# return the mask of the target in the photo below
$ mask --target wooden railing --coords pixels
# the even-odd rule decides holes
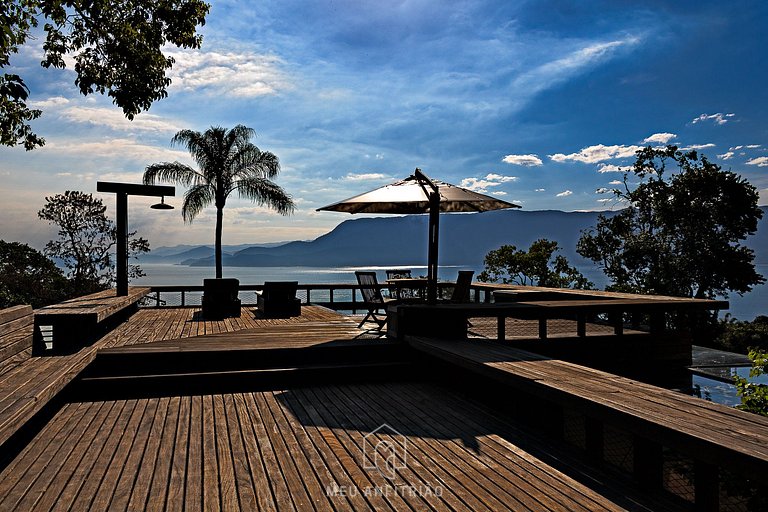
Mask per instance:
[[[364,302],[360,289],[360,285],[355,283],[305,284],[299,283],[297,296],[301,298],[303,304],[315,304],[342,311],[356,311],[364,309]],[[143,303],[143,307],[200,307],[200,301],[198,297],[203,294],[203,285],[159,285],[151,287],[151,291]],[[473,284],[471,297],[474,302],[490,302],[492,297],[491,292],[499,287],[494,285],[478,284]],[[251,292],[262,290],[264,285],[244,285],[239,286],[241,303],[245,306],[256,306],[256,294]],[[447,295],[449,290],[453,288],[454,282],[440,282],[437,289],[441,295]],[[390,289],[386,284],[379,284],[379,288],[383,290]],[[171,294],[178,296],[179,300],[171,300]],[[190,300],[190,295],[194,296],[194,300]]]

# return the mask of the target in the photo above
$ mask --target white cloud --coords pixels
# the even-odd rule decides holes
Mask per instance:
[[[502,160],[503,162],[514,165],[527,166],[539,166],[544,165],[542,161],[536,154],[516,155],[511,154],[505,156]]]
[[[596,172],[603,173],[621,172],[621,173],[629,171],[632,168],[629,166],[619,166],[612,164],[600,164]]]
[[[29,102],[29,107],[36,109],[41,109],[46,110],[68,104],[70,101],[66,98],[59,96],[55,97],[51,97],[45,100]]]
[[[171,87],[188,91],[201,89],[216,93],[224,92],[228,95],[238,97],[255,97],[275,94],[283,90],[292,89],[292,85],[281,69],[282,61],[277,56],[260,54],[253,52],[232,52],[222,53],[214,51],[197,51],[179,50],[166,52],[177,61],[169,73],[172,82]]]
[[[665,133],[657,133],[650,136],[644,139],[642,143],[652,143],[667,144],[671,140],[677,137],[677,135],[672,133],[668,133],[664,132]]]
[[[610,159],[634,157],[636,152],[642,149],[642,146],[632,145],[617,145],[607,146],[600,144],[581,149],[578,153],[564,154],[560,153],[549,156],[553,161],[558,162],[577,161],[585,163],[596,163]]]
[[[387,175],[380,173],[362,173],[356,174],[348,173],[343,179],[351,181],[360,181],[379,180],[383,180],[389,178]]]
[[[603,198],[595,200],[599,203],[605,203],[610,202],[614,200],[613,198]]]
[[[551,87],[568,79],[574,74],[599,63],[609,58],[620,48],[637,44],[641,40],[637,37],[631,36],[624,39],[606,42],[594,43],[574,51],[561,58],[546,63],[534,68],[515,79],[512,84],[514,89],[532,95]]]
[[[754,165],[760,167],[768,167],[768,157],[764,156],[760,157],[756,157],[751,159],[746,162],[746,165]]]
[[[728,151],[728,152],[721,154],[717,155],[717,157],[723,160],[728,160],[732,158],[734,156],[734,152],[732,151]]]
[[[490,195],[497,196],[506,196],[507,194],[507,192],[501,191],[495,191],[490,193],[492,194]]]
[[[695,144],[680,148],[681,150],[686,151],[699,150],[713,147],[717,146],[713,143],[707,143],[705,144]]]
[[[501,184],[518,180],[518,178],[513,176],[506,176],[490,173],[483,178],[477,178],[471,177],[462,179],[461,184],[462,187],[481,193],[488,193],[488,188],[500,186]]]
[[[508,182],[513,182],[518,180],[518,177],[510,176],[506,176],[493,173],[486,175],[485,179],[492,181],[497,181],[501,183]]]
[[[761,147],[761,145],[759,144],[753,144],[749,145],[744,146],[748,149],[757,149]]]
[[[547,190],[544,188],[538,188],[533,191],[537,192],[544,192]]]
[[[597,194],[603,194],[608,193],[612,191],[612,189],[603,187],[596,189],[595,192]]]
[[[68,154],[86,155],[90,158],[101,157],[112,159],[128,159],[136,161],[147,162],[176,160],[189,161],[189,156],[187,152],[142,144],[132,139],[126,138],[114,138],[99,141],[51,140],[46,143],[46,149]]]
[[[618,180],[614,180],[608,183],[610,185],[622,185],[623,183],[622,181]]]
[[[126,119],[120,110],[101,107],[69,107],[60,111],[59,116],[73,122],[107,127],[113,130],[127,132],[133,132],[138,131],[156,133],[174,133],[182,129],[182,125],[155,115],[144,112],[135,116],[133,121]]]
[[[692,123],[695,124],[706,121],[711,120],[718,125],[722,125],[727,123],[729,119],[735,116],[734,112],[725,114],[721,113],[717,113],[709,115],[707,114],[702,114],[692,120]]]
[[[562,192],[557,194],[556,193],[556,197],[566,197],[571,195],[574,193],[570,190],[566,190]]]

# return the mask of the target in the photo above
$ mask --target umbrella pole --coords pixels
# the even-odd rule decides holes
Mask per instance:
[[[427,298],[428,304],[436,304],[437,300],[437,282],[438,260],[438,246],[439,224],[440,202],[440,195],[436,192],[432,192],[429,196],[430,205],[429,218],[428,260],[428,275]]]

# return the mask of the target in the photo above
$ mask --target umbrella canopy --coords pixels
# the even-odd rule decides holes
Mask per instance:
[[[518,208],[518,205],[504,201],[438,180],[431,180],[417,168],[414,174],[402,180],[318,209],[319,210],[347,212],[352,214],[361,213],[412,214],[426,213],[430,211],[430,195],[434,190],[430,184],[436,186],[440,201],[439,212],[481,212],[509,208]]]
[[[439,228],[439,212],[480,212],[510,208],[519,208],[520,206],[441,181],[429,179],[418,167],[412,175],[402,180],[318,209],[318,211],[335,211],[351,213],[371,213],[404,214],[430,213],[429,226],[428,285],[428,302],[436,303],[437,289],[438,238]]]

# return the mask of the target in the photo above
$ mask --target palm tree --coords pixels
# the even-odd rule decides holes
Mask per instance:
[[[222,230],[223,210],[228,196],[235,190],[240,197],[248,198],[260,205],[271,207],[282,215],[293,213],[295,206],[289,194],[271,180],[280,172],[279,160],[273,153],[261,150],[249,141],[256,134],[253,129],[240,125],[229,130],[214,125],[203,133],[191,130],[181,130],[172,138],[172,144],[186,147],[198,165],[199,170],[178,162],[165,162],[147,166],[143,176],[144,184],[153,184],[157,181],[175,182],[188,188],[184,196],[182,215],[185,222],[190,222],[207,206],[213,202],[217,210],[215,238],[215,252],[216,278],[222,278]]]

